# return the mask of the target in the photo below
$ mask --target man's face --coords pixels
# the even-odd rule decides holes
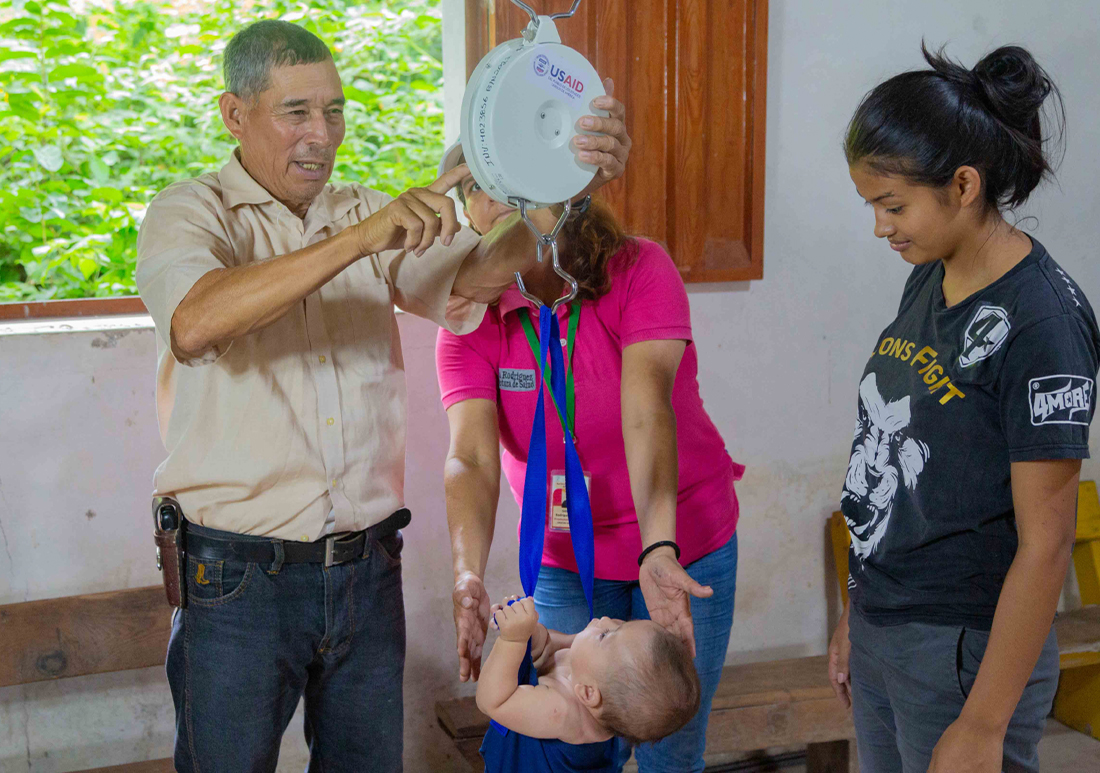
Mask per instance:
[[[343,108],[345,103],[340,79],[332,59],[318,63],[281,67],[271,70],[271,86],[250,100],[240,101],[240,125],[229,127],[240,141],[242,161],[247,171],[276,198],[303,217],[311,202],[317,197],[332,174],[336,153],[345,135]]]

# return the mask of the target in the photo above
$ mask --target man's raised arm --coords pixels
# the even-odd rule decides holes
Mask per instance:
[[[459,228],[453,202],[442,193],[454,184],[457,171],[445,175],[428,188],[410,189],[365,220],[324,241],[272,259],[240,266],[212,269],[199,279],[176,308],[171,320],[171,343],[174,355],[182,361],[197,358],[212,348],[263,328],[280,318],[291,308],[362,257],[387,250],[400,249],[420,255],[439,238],[448,246]]]

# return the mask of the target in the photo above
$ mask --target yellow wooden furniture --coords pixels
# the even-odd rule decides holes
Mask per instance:
[[[1055,624],[1059,645],[1061,674],[1054,706],[1056,720],[1100,740],[1100,502],[1095,481],[1081,481],[1079,488],[1076,538],[1073,553],[1074,567],[1083,608],[1059,614]],[[828,521],[838,581],[844,603],[848,602],[848,558],[850,535],[842,513],[836,511]]]

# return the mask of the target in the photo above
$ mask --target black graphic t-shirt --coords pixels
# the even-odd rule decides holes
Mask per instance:
[[[1003,583],[1018,546],[1010,482],[1010,462],[1087,458],[1100,344],[1096,318],[1082,291],[1035,240],[1030,254],[999,280],[957,305],[947,309],[942,292],[943,267],[941,262],[915,267],[906,285],[896,320],[881,333],[861,382],[853,447],[842,495],[842,509],[854,542],[849,557],[851,599],[862,615],[874,623],[891,624],[918,621],[989,629]]]

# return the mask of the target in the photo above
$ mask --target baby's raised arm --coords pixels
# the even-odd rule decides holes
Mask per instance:
[[[501,633],[482,669],[476,696],[478,708],[489,717],[510,730],[535,738],[562,738],[570,707],[563,695],[547,686],[519,685],[518,670],[525,654],[528,640],[539,628],[546,633],[546,628],[539,626],[533,600],[528,597],[505,606],[494,607],[493,624]],[[556,641],[551,633],[541,642],[542,652],[538,653],[544,660],[560,640]]]
[[[570,649],[576,634],[569,635],[549,629],[539,623],[535,632],[532,636],[532,657],[536,671],[541,671],[544,666],[552,660],[554,653],[560,650]]]

